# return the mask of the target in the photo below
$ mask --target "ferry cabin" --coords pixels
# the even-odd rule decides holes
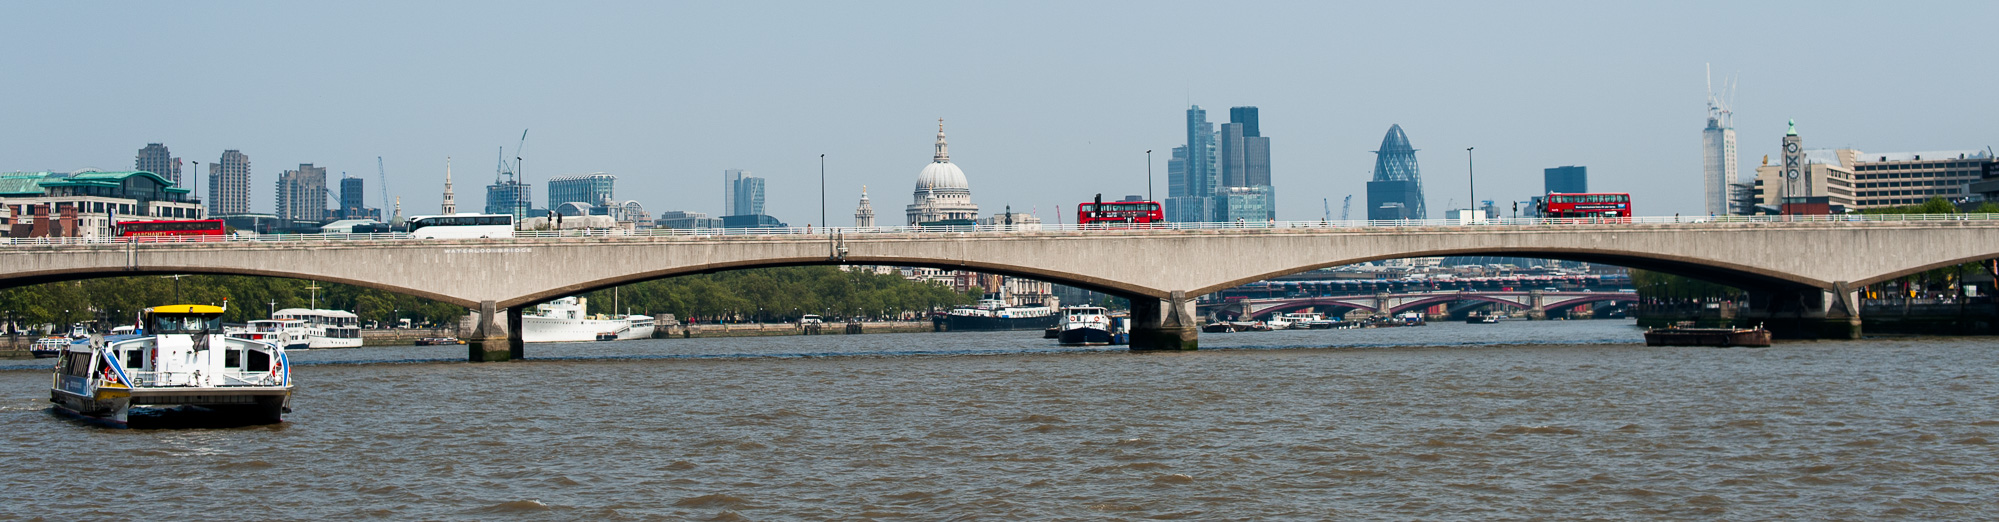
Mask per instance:
[[[272,344],[222,336],[220,307],[197,305],[174,305],[148,309],[142,316],[148,335],[102,345],[76,343],[58,357],[50,399],[61,411],[124,426],[132,409],[140,407],[196,407],[233,416],[249,422],[278,422],[287,406],[292,388],[289,365],[282,348]]]

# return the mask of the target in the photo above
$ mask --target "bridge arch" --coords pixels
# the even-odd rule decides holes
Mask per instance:
[[[1127,283],[1067,273],[992,263],[944,261],[912,258],[856,257],[837,259],[822,257],[797,257],[670,267],[635,271],[627,274],[546,289],[498,302],[499,309],[533,305],[566,296],[587,293],[641,282],[692,275],[750,269],[807,266],[884,266],[932,268],[1004,275],[1060,284],[1127,299],[1139,299],[1161,295],[1166,292]]]
[[[1518,308],[1527,308],[1521,304],[1503,299],[1474,294],[1446,294],[1403,303],[1390,308],[1390,314],[1399,314],[1414,309],[1418,309],[1440,304],[1462,301],[1477,301]]]
[[[1848,286],[1855,287],[1860,287],[1888,281],[1932,270],[1964,264],[1981,262],[1999,258],[1999,252],[1988,253],[1945,261],[1924,264],[1890,272],[1853,282]]]
[[[231,267],[190,267],[149,266],[134,268],[117,267],[35,271],[12,273],[0,278],[0,290],[49,283],[136,276],[194,275],[233,275],[296,279],[348,285],[427,299],[477,309],[478,302],[435,292],[366,280],[303,272]]]
[[[1476,248],[1421,250],[1320,261],[1296,265],[1288,268],[1242,277],[1190,291],[1188,295],[1202,295],[1250,283],[1307,271],[1383,260],[1432,257],[1481,255],[1551,259],[1605,264],[1665,273],[1720,283],[1748,290],[1792,290],[1833,288],[1833,282],[1762,268],[1682,255],[1611,249],[1480,247]],[[1909,273],[1922,271],[1913,269]]]

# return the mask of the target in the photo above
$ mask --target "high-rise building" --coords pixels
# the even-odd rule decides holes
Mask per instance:
[[[1218,189],[1224,186],[1218,172],[1218,136],[1213,124],[1207,121],[1205,111],[1195,104],[1186,111],[1186,144],[1173,150],[1173,160],[1169,160],[1169,192],[1164,211],[1167,220],[1181,222],[1202,222],[1217,219],[1215,209],[1219,207],[1213,199]]]
[[[251,164],[246,155],[237,150],[226,150],[217,162],[210,163],[208,204],[212,215],[237,215],[250,213],[249,207]]]
[[[276,215],[281,219],[306,222],[318,222],[326,220],[327,205],[329,196],[325,177],[326,169],[307,164],[301,164],[297,170],[284,171],[277,182]]]
[[[971,201],[968,181],[963,171],[950,160],[941,118],[933,152],[933,161],[921,170],[913,194],[913,201],[906,209],[907,225],[946,222],[970,224],[978,219],[978,206]]]
[[[1245,125],[1244,136],[1249,137],[1261,137],[1257,107],[1251,106],[1240,106],[1230,108],[1230,122]]]
[[[765,193],[766,179],[752,175],[749,171],[737,169],[725,170],[725,197],[725,215],[757,215],[765,213]]]
[[[607,201],[615,201],[614,186],[616,176],[599,172],[582,175],[559,176],[550,179],[548,183],[549,198],[548,206],[552,209],[568,202],[580,202],[595,205],[600,205]]]
[[[359,177],[346,177],[343,172],[343,177],[340,181],[340,203],[337,212],[337,218],[346,220],[361,219],[381,220],[380,209],[365,207],[365,198],[364,179]]]
[[[864,228],[875,227],[875,214],[873,209],[865,185],[855,214],[855,227]]]
[[[135,170],[155,173],[168,180],[175,186],[180,186],[182,182],[181,158],[172,157],[169,148],[160,143],[150,143],[138,151],[135,163]]]
[[[1372,181],[1367,183],[1368,201],[1368,220],[1428,219],[1421,183],[1420,172],[1414,150],[1401,127],[1397,123],[1389,129],[1379,150],[1375,151],[1377,158]]]
[[[517,221],[528,217],[532,209],[532,185],[515,180],[500,180],[486,188],[485,214],[512,214]]]
[[[1585,166],[1564,166],[1544,169],[1544,193],[1588,193],[1587,170]]]
[[[724,169],[724,207],[722,215],[734,215],[736,210],[737,190],[740,180],[750,175],[749,171],[741,169]]]
[[[1716,96],[1710,85],[1707,103],[1707,124],[1703,132],[1703,188],[1705,211],[1711,215],[1725,215],[1731,213],[1730,184],[1739,182],[1736,133],[1732,125],[1732,111],[1724,100]]]

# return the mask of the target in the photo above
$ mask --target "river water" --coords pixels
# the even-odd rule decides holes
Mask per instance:
[[[485,519],[1160,518],[1916,518],[1991,519],[1999,512],[1999,352],[1992,338],[1905,338],[1783,343],[1768,349],[1647,348],[1627,321],[1555,321],[1365,330],[1204,334],[1202,352],[1159,354],[1055,347],[1036,332],[687,339],[529,346],[530,361],[470,365],[462,347],[393,347],[295,352],[296,408],[282,425],[226,429],[110,430],[49,414],[47,361],[0,361],[0,482],[7,494],[0,518],[94,519],[283,518]]]

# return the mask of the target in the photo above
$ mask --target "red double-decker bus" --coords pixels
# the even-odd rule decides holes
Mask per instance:
[[[1538,209],[1542,217],[1557,218],[1608,218],[1627,219],[1633,216],[1631,199],[1628,193],[1548,193]]]
[[[116,224],[117,236],[124,237],[156,238],[164,240],[206,241],[222,239],[226,229],[222,220],[158,220],[156,221],[129,221]]]
[[[1103,202],[1099,201],[1078,204],[1078,212],[1077,223],[1082,225],[1099,224],[1146,224],[1164,221],[1161,204],[1153,201],[1135,201]]]

